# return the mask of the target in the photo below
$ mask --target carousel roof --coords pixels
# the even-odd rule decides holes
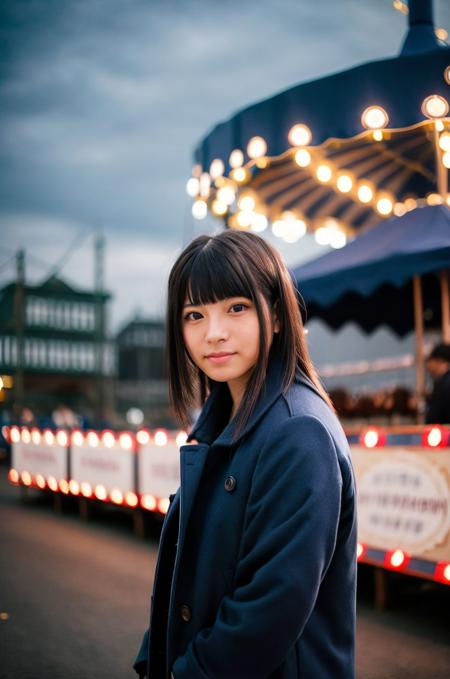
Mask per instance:
[[[450,165],[450,120],[449,116],[450,48],[439,44],[435,37],[430,4],[421,0],[410,0],[410,27],[399,56],[369,63],[310,82],[300,84],[239,111],[228,120],[217,125],[200,143],[195,151],[195,167],[187,190],[195,199],[193,215],[202,218],[208,209],[225,220],[227,226],[263,231],[271,220],[274,233],[294,242],[308,229],[355,235],[393,214],[400,215],[420,204],[438,204],[448,199],[447,176]],[[327,233],[320,234],[325,244]]]

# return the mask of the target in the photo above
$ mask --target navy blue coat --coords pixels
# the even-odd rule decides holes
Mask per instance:
[[[356,514],[355,485],[347,441],[338,420],[307,379],[299,377],[283,396],[281,392],[281,368],[274,359],[269,366],[266,386],[247,425],[235,441],[233,421],[223,428],[231,405],[226,384],[213,389],[190,436],[199,443],[181,447],[181,485],[170,506],[162,531],[152,599],[150,630],[146,632],[134,668],[154,679],[197,679],[351,679],[354,675],[355,597],[356,582]]]

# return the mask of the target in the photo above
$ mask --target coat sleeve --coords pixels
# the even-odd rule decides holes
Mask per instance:
[[[297,416],[284,421],[269,438],[259,456],[255,469],[248,501],[240,560],[237,566],[234,592],[222,600],[214,623],[208,628],[201,630],[188,646],[184,655],[177,658],[172,668],[175,679],[212,679],[227,677],[238,679],[262,679],[269,676],[283,662],[294,642],[301,634],[314,606],[320,585],[334,552],[340,515],[342,479],[334,443],[327,429],[314,416]]]

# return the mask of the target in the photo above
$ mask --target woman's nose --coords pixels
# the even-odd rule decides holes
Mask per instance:
[[[217,342],[228,338],[228,331],[225,323],[221,319],[217,318],[209,319],[206,334],[206,342]]]

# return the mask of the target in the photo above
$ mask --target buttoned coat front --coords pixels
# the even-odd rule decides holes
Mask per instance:
[[[355,487],[347,440],[334,414],[308,380],[300,376],[283,395],[281,388],[281,365],[274,359],[269,366],[265,388],[247,425],[236,438],[233,423],[222,425],[230,405],[227,385],[218,385],[213,390],[190,437],[199,443],[180,448],[181,485],[171,504],[163,526],[153,591],[150,624],[135,662],[135,669],[155,679],[209,679],[353,679],[354,669],[356,550]]]

